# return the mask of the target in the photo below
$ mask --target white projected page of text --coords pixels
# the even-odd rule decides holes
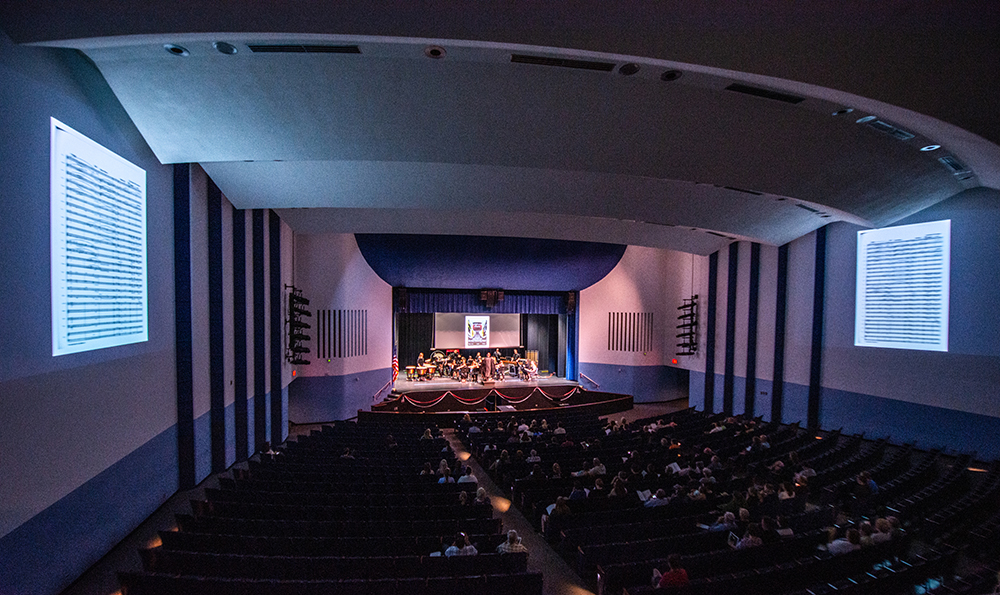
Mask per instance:
[[[937,351],[948,351],[949,273],[950,248],[950,220],[858,232],[858,257],[856,303],[855,345],[862,346]]]
[[[145,171],[53,119],[52,124],[51,226],[53,355],[61,355],[148,340],[145,181]]]

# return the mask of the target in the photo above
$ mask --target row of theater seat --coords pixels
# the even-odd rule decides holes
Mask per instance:
[[[437,577],[522,573],[527,571],[527,553],[507,554],[486,553],[475,556],[353,556],[345,557],[323,556],[278,556],[177,551],[161,548],[141,550],[144,568],[147,572],[207,577],[267,580],[330,580]]]
[[[538,573],[521,573],[456,577],[445,577],[390,579],[358,579],[303,581],[262,580],[183,576],[157,573],[122,573],[120,577],[125,595],[368,595],[529,595],[542,593],[542,575]]]
[[[457,530],[462,530],[468,535],[471,542],[484,552],[493,552],[505,537],[499,534],[499,519],[492,520],[493,525],[488,532],[478,532],[468,527],[445,533],[435,533],[407,536],[321,537],[290,535],[286,536],[268,535],[205,533],[186,531],[166,531],[160,533],[163,548],[178,551],[189,551],[257,555],[290,556],[346,556],[425,555],[436,551],[440,552]],[[286,529],[290,534],[294,530]]]
[[[475,491],[476,484],[438,484],[418,474],[423,461],[436,465],[442,458],[455,465],[454,453],[441,451],[446,443],[441,439],[417,441],[423,426],[395,427],[397,445],[390,449],[383,430],[338,424],[336,429],[317,431],[297,445],[293,440],[276,455],[267,456],[220,482],[220,488],[206,488],[206,499],[192,502],[193,515],[177,515],[178,530],[160,532],[161,545],[141,552],[146,571],[122,574],[124,595],[195,594],[269,594],[409,593],[443,595],[466,593],[541,595],[542,575],[527,572],[526,554],[492,554],[505,537],[490,506],[459,505],[459,492]],[[439,555],[460,530],[485,554],[448,558]],[[340,459],[341,444],[352,449],[355,459]]]

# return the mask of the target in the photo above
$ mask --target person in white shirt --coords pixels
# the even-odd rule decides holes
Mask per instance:
[[[496,550],[499,554],[516,553],[527,553],[528,551],[526,547],[521,543],[521,539],[515,530],[510,530],[507,535],[507,541],[499,545]]]
[[[472,466],[467,466],[465,469],[465,473],[457,480],[457,483],[479,483],[473,472]]]
[[[460,533],[456,535],[455,540],[452,545],[445,550],[444,554],[446,557],[472,555],[478,555],[478,550],[470,543],[468,536],[464,533]]]

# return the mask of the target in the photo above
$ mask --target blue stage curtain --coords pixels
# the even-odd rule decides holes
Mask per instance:
[[[486,304],[480,300],[480,290],[459,290],[415,289],[407,288],[405,310],[401,304],[396,304],[397,310],[412,313],[498,313],[547,314],[566,314],[566,292],[527,292],[505,291],[503,301],[498,301],[493,309],[486,308]]]

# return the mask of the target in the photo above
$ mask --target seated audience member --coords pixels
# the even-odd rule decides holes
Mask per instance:
[[[668,571],[662,574],[658,569],[654,568],[653,573],[653,579],[652,583],[654,588],[659,589],[682,587],[689,585],[689,578],[686,570],[681,567],[680,560],[680,556],[676,554],[671,554],[667,559]]]
[[[713,525],[709,526],[708,530],[714,532],[735,532],[737,529],[735,513],[731,512],[726,512],[725,514],[719,517]]]
[[[890,533],[893,539],[901,537],[904,532],[902,526],[901,522],[899,518],[895,516],[887,516],[886,519],[889,522],[891,529]]]
[[[351,450],[349,447],[345,447],[344,451],[340,458],[342,459],[353,460],[355,459],[354,455],[353,455]]]
[[[792,528],[788,525],[787,519],[783,516],[778,516],[776,519],[776,529],[778,534],[783,538],[789,538],[794,536],[794,532]]]
[[[420,439],[423,440],[432,440],[435,438],[434,437],[430,428],[426,428]]]
[[[477,489],[475,500],[474,498],[473,504],[479,505],[488,504],[490,503],[490,501],[486,491],[482,486]]]
[[[828,552],[832,555],[838,555],[848,553],[860,549],[860,533],[857,529],[853,527],[847,530],[846,536],[832,541],[827,547]],[[831,536],[837,533],[831,532]]]
[[[891,527],[889,521],[885,518],[877,518],[875,525],[875,531],[872,536],[872,540],[873,544],[879,544],[892,540]]]
[[[776,543],[781,541],[781,537],[778,532],[775,521],[771,517],[763,516],[760,521],[761,533],[761,538],[764,544]]]
[[[540,465],[536,463],[532,466],[532,470],[526,478],[527,480],[534,481],[546,481],[547,479]]]
[[[561,467],[560,467],[559,463],[553,463],[550,478],[553,479],[561,479],[562,477]]]
[[[423,467],[420,473],[421,476],[433,476],[436,475],[430,462],[425,462]]]
[[[667,505],[670,501],[664,489],[663,488],[657,490],[655,494],[644,503],[644,506],[649,508]]]
[[[574,482],[573,488],[569,496],[569,501],[583,500],[587,499],[588,495],[583,486],[581,482],[578,480]]]
[[[439,484],[456,483],[455,479],[451,475],[450,469],[446,469],[442,473],[438,481]]]
[[[457,483],[479,483],[473,472],[472,466],[467,466],[465,469],[465,473],[457,480]]]
[[[874,545],[873,536],[873,525],[868,521],[864,521],[859,524],[858,528],[860,535],[860,542],[861,547],[867,547]]]
[[[542,531],[545,536],[557,535],[562,529],[563,521],[573,513],[568,504],[569,499],[563,496],[559,496],[551,511],[541,516]]]
[[[617,476],[615,476],[612,481],[610,491],[608,495],[611,498],[627,497],[629,493],[625,483]]]
[[[737,542],[733,547],[738,550],[764,545],[761,536],[761,532],[760,525],[756,524],[752,524],[748,526],[745,536]]]
[[[516,553],[527,553],[528,551],[526,547],[521,542],[521,538],[514,529],[507,532],[507,540],[499,545],[496,550],[499,554]]]
[[[562,427],[562,422],[557,422],[557,426],[553,433],[557,435],[562,434],[566,434],[566,430]]]
[[[541,458],[536,449],[531,449],[529,456],[524,460],[528,463],[541,463]]]
[[[471,543],[468,537],[465,533],[458,533],[452,545],[446,549],[444,554],[446,557],[472,555],[478,554],[478,550]]]
[[[458,494],[459,504],[462,506],[466,506],[470,504],[470,497],[468,492],[464,491],[460,491]]]
[[[607,498],[608,493],[605,487],[604,482],[602,478],[598,477],[595,481],[595,487],[589,492],[588,497],[590,499],[596,499]]]

